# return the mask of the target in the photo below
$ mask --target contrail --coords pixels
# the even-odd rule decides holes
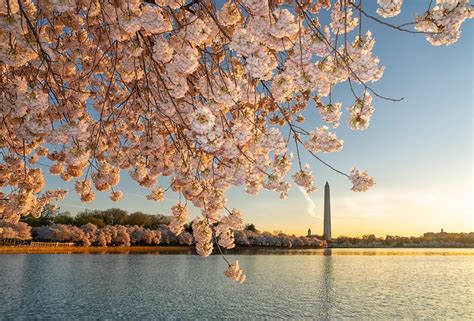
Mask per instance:
[[[317,218],[317,216],[315,212],[315,209],[316,207],[314,202],[310,197],[304,188],[300,186],[297,186],[299,190],[303,195],[307,203],[307,211],[310,216]]]

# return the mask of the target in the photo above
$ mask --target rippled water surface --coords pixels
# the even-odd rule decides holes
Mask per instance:
[[[363,319],[474,319],[473,285],[474,277],[474,258],[472,250],[334,250],[330,253],[321,251],[293,251],[284,255],[272,253],[265,255],[229,255],[230,260],[239,260],[249,279],[244,285],[232,283],[222,275],[225,265],[221,257],[215,256],[205,259],[192,255],[121,254],[0,254],[0,319],[20,318],[27,319],[104,319],[211,319],[237,318],[242,319],[270,318]]]

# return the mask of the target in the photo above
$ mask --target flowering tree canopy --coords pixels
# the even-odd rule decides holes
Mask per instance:
[[[202,218],[193,224],[199,254],[206,256],[212,252],[213,242],[225,247],[233,247],[233,230],[242,227],[242,218],[236,209],[223,217],[220,213],[225,207],[225,192],[233,186],[245,185],[247,193],[256,194],[263,188],[277,192],[285,199],[291,186],[286,180],[293,162],[287,146],[294,145],[297,152],[297,169],[292,175],[294,182],[309,192],[314,190],[314,179],[310,168],[301,164],[300,153],[305,150],[331,168],[318,154],[341,151],[344,143],[328,127],[337,128],[341,122],[342,104],[331,100],[331,90],[338,84],[348,81],[355,103],[347,108],[347,126],[354,130],[366,130],[374,110],[372,97],[385,98],[371,88],[369,84],[382,78],[384,68],[372,53],[375,41],[370,32],[362,30],[361,23],[365,18],[404,32],[423,33],[432,45],[449,45],[459,40],[461,23],[474,15],[467,0],[428,0],[426,12],[403,25],[392,25],[387,19],[400,13],[403,0],[377,0],[378,8],[374,14],[367,11],[362,0],[232,0],[216,5],[213,0],[0,0],[0,148],[2,155],[0,166],[0,219],[16,222],[24,215],[40,215],[45,205],[63,198],[66,192],[62,190],[45,190],[44,168],[72,183],[83,202],[93,201],[96,191],[110,191],[112,200],[119,201],[123,194],[115,188],[124,169],[139,185],[151,189],[147,199],[161,201],[168,189],[181,194],[188,201],[174,206],[171,230],[180,234],[187,219],[187,202],[202,210]],[[352,181],[353,191],[365,191],[375,183],[366,172],[353,167],[348,174],[332,168]],[[302,126],[305,112],[318,113],[327,125],[307,132]],[[238,265],[233,265],[228,273],[238,280],[242,280]],[[326,25],[318,18],[326,10],[331,20]],[[168,177],[169,186],[159,186],[159,177]],[[310,110],[310,100],[315,101],[316,109]]]

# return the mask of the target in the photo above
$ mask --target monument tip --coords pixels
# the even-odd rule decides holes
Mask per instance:
[[[329,186],[328,180],[327,182],[326,180],[325,186]]]

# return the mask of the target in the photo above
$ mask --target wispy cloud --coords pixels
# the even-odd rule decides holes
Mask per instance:
[[[88,206],[77,204],[72,203],[70,202],[66,202],[64,201],[60,203],[61,208],[62,207],[65,207],[79,209],[83,210],[84,209],[88,208]]]
[[[304,188],[300,186],[298,186],[299,191],[302,193],[306,201],[307,205],[307,212],[309,215],[313,217],[318,218],[318,217],[315,212],[316,207],[314,202]]]
[[[132,192],[124,191],[124,193],[126,197],[129,196],[136,198],[137,198],[143,201],[147,201],[146,196],[149,192],[145,192],[141,194],[136,193]],[[180,200],[176,197],[169,197],[169,195],[166,195],[165,199],[161,202],[177,202]]]

